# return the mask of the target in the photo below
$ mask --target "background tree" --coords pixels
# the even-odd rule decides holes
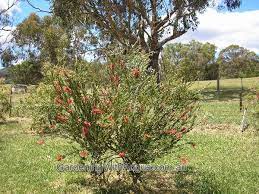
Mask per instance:
[[[60,38],[60,34],[59,33],[59,37],[52,35],[53,33],[53,29],[49,29],[47,28],[51,25],[48,23],[50,23],[48,19],[44,19],[42,20],[37,14],[33,13],[30,16],[24,20],[19,24],[18,24],[16,29],[13,33],[14,37],[14,41],[17,46],[23,50],[21,57],[24,58],[22,59],[40,57],[41,52],[48,49],[50,51],[45,51],[45,53],[49,53],[51,58],[53,62],[54,61],[56,57],[53,47],[57,47],[56,40],[57,42]],[[53,41],[50,43],[48,42]],[[44,20],[45,22],[42,21]]]
[[[11,79],[13,83],[18,84],[36,84],[41,80],[43,76],[41,73],[41,65],[39,61],[33,60],[26,60],[28,61],[24,61],[21,63],[11,67],[8,69],[9,75],[8,74],[10,81]]]
[[[228,78],[249,77],[254,77],[259,75],[259,56],[255,53],[237,45],[231,45],[221,51],[218,58],[218,62],[220,66],[220,74],[221,78]]]
[[[197,41],[192,41],[187,44],[178,43],[172,44],[168,44],[164,49],[163,62],[165,71],[171,71],[178,75],[178,76],[183,77],[185,81],[197,80],[216,79],[217,75],[217,66],[215,62],[216,46],[212,44],[208,43],[203,44]]]
[[[130,46],[138,44],[146,53],[151,53],[149,66],[156,70],[158,73],[159,69],[158,61],[160,52],[166,43],[184,34],[190,29],[196,29],[198,22],[197,14],[203,12],[214,1],[208,0],[189,0],[185,1],[179,0],[172,0],[168,1],[162,0],[140,0],[136,1],[132,0],[106,0],[108,1],[92,0],[75,1],[65,0],[52,0],[53,5],[52,5],[54,14],[61,17],[66,24],[73,23],[80,23],[97,34],[109,35],[111,41],[115,40],[122,46],[127,49]],[[224,3],[229,10],[234,9],[240,5],[240,0],[225,0]]]
[[[85,30],[75,25],[65,29],[61,24],[58,18],[51,16],[46,16],[42,18],[33,13],[21,23],[17,27],[13,34],[14,34],[14,40],[16,45],[23,50],[21,57],[24,59],[36,58],[44,62],[49,62],[52,64],[56,65],[59,63],[65,64],[72,63],[76,60],[80,60],[83,59],[83,55],[85,54],[84,43],[86,36]]]
[[[2,52],[1,57],[1,61],[3,66],[5,67],[9,67],[11,66],[13,62],[16,58],[12,49],[11,48],[7,48]]]

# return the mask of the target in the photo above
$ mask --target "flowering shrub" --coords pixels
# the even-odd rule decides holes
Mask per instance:
[[[78,65],[72,70],[57,67],[49,74],[53,82],[54,96],[47,109],[43,109],[47,112],[49,123],[45,120],[42,128],[50,133],[62,136],[73,140],[82,146],[82,150],[79,154],[81,158],[89,158],[91,162],[100,164],[105,162],[114,161],[116,162],[121,161],[127,164],[147,164],[164,155],[191,130],[194,119],[193,113],[195,108],[195,103],[197,99],[196,94],[188,89],[188,85],[177,81],[168,79],[163,81],[159,88],[156,82],[156,75],[146,75],[145,71],[149,58],[145,55],[131,55],[124,58],[117,59],[106,65],[101,65],[100,73],[98,77],[89,63],[87,67],[83,65]],[[131,172],[135,184],[138,179],[141,173]],[[64,156],[58,155],[57,160],[62,160]]]

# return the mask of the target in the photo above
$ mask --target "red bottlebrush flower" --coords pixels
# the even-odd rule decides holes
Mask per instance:
[[[70,72],[65,70],[64,72],[64,76],[68,77],[67,78],[71,77],[71,73]]]
[[[180,163],[183,165],[187,165],[189,161],[188,160],[187,158],[183,157],[180,158]]]
[[[37,144],[42,145],[46,142],[42,139],[41,139],[37,141]]]
[[[152,138],[150,137],[152,136],[147,133],[144,134],[144,139],[146,140],[150,138]]]
[[[126,66],[124,62],[125,61],[120,61],[120,65],[123,70]]]
[[[182,134],[183,133],[179,132],[175,134],[177,140],[180,140],[182,138]]]
[[[82,127],[82,135],[83,137],[87,137],[87,136],[89,132],[89,128],[87,127]]]
[[[71,109],[67,110],[67,112],[71,114],[72,112],[73,114],[73,110]]]
[[[78,118],[77,121],[78,124],[82,122],[82,119],[80,118]]]
[[[145,110],[145,107],[143,106],[141,106],[139,110],[142,114]]]
[[[129,122],[129,117],[128,116],[124,116],[123,118],[123,122],[126,124],[130,123]]]
[[[66,116],[59,114],[56,116],[56,119],[57,121],[62,123],[66,123],[68,119]]]
[[[44,135],[44,129],[41,129],[37,132],[39,132],[39,134]]]
[[[64,159],[64,156],[59,154],[56,156],[56,160],[59,161],[60,161]]]
[[[80,157],[85,158],[88,156],[88,152],[86,150],[82,150],[84,151],[79,152]]]
[[[113,71],[115,68],[115,64],[109,64],[109,69]]]
[[[167,130],[165,131],[160,132],[163,134],[170,134],[170,130]]]
[[[74,102],[72,98],[69,98],[67,101],[67,103],[70,105],[74,103],[72,102]]]
[[[89,99],[87,96],[82,96],[82,100],[85,104]]]
[[[184,117],[188,112],[189,111],[185,111],[181,114],[180,118]]]
[[[111,106],[112,104],[113,103],[109,100],[105,100],[104,103],[106,106]]]
[[[171,129],[163,132],[166,134],[173,135],[174,135],[178,132],[177,131],[176,129]]]
[[[257,92],[256,95],[257,100],[259,101],[259,92]]]
[[[187,130],[184,126],[181,130],[181,132],[186,133],[187,131]]]
[[[56,126],[53,124],[54,125],[50,125],[49,128],[51,129],[55,129]]]
[[[186,115],[182,116],[181,119],[182,121],[186,121],[188,118],[188,116]]]
[[[119,85],[120,79],[121,78],[117,75],[113,75],[115,76],[111,76],[111,80],[115,85]]]
[[[86,121],[83,122],[84,127],[85,127],[89,128],[91,125],[91,123]]]
[[[170,132],[171,135],[175,135],[177,132],[177,130],[175,129],[171,129]]]
[[[103,88],[101,91],[101,93],[103,96],[107,96],[109,94],[108,90]]]
[[[69,86],[64,86],[63,89],[64,92],[70,94],[72,94],[72,92],[71,88],[67,87]]]
[[[134,68],[133,67],[132,72],[133,77],[138,78],[139,78],[140,74],[140,72],[139,68]]]
[[[102,123],[98,123],[98,125],[102,128],[106,128],[108,126]]]
[[[126,156],[125,152],[121,152],[117,155],[119,155],[119,157],[124,158]]]
[[[62,88],[59,81],[56,81],[55,80],[54,85],[56,92],[61,93],[62,92]]]
[[[191,144],[192,148],[195,148],[196,146],[196,144],[192,142]]]
[[[111,122],[115,122],[113,116],[111,114],[108,118],[109,121]]]
[[[93,107],[95,108],[92,109],[92,113],[95,115],[99,114],[103,114],[104,113],[101,109]]]
[[[56,97],[54,101],[55,101],[55,104],[60,105],[64,104],[63,103],[62,99],[60,97]]]

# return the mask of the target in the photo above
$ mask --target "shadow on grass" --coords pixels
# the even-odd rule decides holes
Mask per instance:
[[[184,172],[147,172],[143,173],[142,180],[141,182],[134,186],[131,183],[130,177],[125,178],[120,180],[115,179],[108,184],[101,186],[96,182],[91,179],[91,181],[87,181],[83,178],[70,181],[70,184],[79,184],[82,190],[90,190],[94,193],[102,194],[103,193],[111,194],[130,193],[141,193],[145,194],[152,193],[205,193],[218,193],[222,192],[219,185],[217,185],[216,181],[213,181],[213,175],[208,176],[208,173],[204,173],[200,172],[196,169],[188,167],[188,171]]]
[[[221,101],[234,100],[238,100],[240,99],[240,95],[241,91],[239,90],[225,90],[221,91],[219,97],[216,91],[203,91],[201,92],[203,100],[217,100]],[[255,92],[251,90],[244,90],[242,94],[242,96],[243,98],[250,94],[255,94]]]
[[[1,120],[0,123],[0,125],[5,125],[12,124],[16,124],[20,122],[13,120]]]

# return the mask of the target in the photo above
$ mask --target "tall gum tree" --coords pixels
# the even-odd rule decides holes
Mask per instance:
[[[2,59],[2,54],[3,54],[7,55],[5,54],[10,51],[8,49],[6,52],[7,46],[5,46],[9,43],[10,39],[10,33],[12,30],[12,24],[10,16],[13,9],[16,5],[18,2],[18,0],[12,0],[7,2],[5,3],[7,4],[3,3],[4,7],[0,7],[0,56]]]
[[[198,22],[197,14],[205,11],[215,0],[73,0],[52,0],[52,8],[54,14],[62,18],[65,23],[80,23],[86,26],[89,30],[98,31],[106,35],[110,36],[112,40],[117,40],[120,44],[126,48],[133,45],[139,45],[145,52],[150,53],[150,62],[149,66],[159,72],[159,65],[158,63],[159,55],[164,45],[168,42],[186,33],[188,30],[197,28]],[[240,6],[240,0],[223,0],[221,5],[230,10],[234,9]]]

